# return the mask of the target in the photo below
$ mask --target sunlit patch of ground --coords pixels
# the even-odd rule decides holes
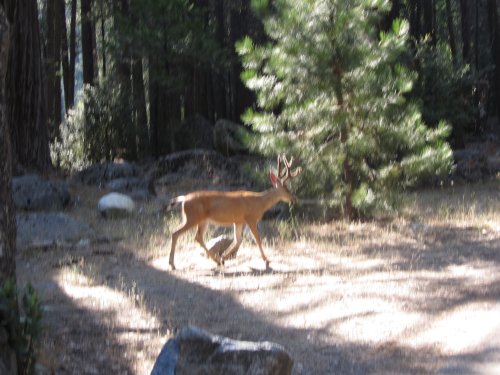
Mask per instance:
[[[302,223],[298,226],[268,222],[262,224],[264,250],[272,262],[267,270],[250,235],[246,233],[236,259],[228,261],[225,267],[217,267],[193,240],[194,232],[188,233],[179,240],[175,261],[178,269],[172,272],[168,266],[169,233],[178,223],[177,215],[158,216],[152,203],[145,207],[145,215],[112,223],[95,218],[94,226],[103,232],[119,233],[120,240],[80,249],[51,249],[42,254],[23,254],[18,262],[19,279],[31,280],[40,291],[46,312],[47,331],[44,336],[43,363],[50,373],[71,374],[78,368],[82,374],[148,374],[161,347],[179,328],[192,323],[213,332],[239,339],[275,341],[284,345],[296,361],[295,374],[499,374],[500,352],[500,204],[498,186],[478,186],[475,191],[461,190],[416,194],[410,210],[397,219],[352,224],[337,222],[325,224]]]

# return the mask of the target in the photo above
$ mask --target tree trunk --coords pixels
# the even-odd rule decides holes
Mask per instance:
[[[143,65],[141,57],[136,57],[133,62],[132,67],[132,89],[135,125],[138,141],[138,157],[143,158],[150,155],[149,138],[147,122],[146,102],[143,75]]]
[[[63,78],[64,94],[65,114],[73,106],[72,95],[71,97],[68,95],[71,90],[71,80],[75,78],[70,76],[69,50],[68,43],[68,37],[66,23],[66,6],[64,0],[58,0],[59,8],[59,16],[62,21],[61,24],[61,55]]]
[[[221,61],[218,65],[211,68],[210,78],[211,82],[210,86],[211,88],[210,92],[213,99],[213,112],[214,112],[212,121],[214,122],[218,119],[227,117],[226,109],[223,65]],[[221,48],[224,46],[225,33],[224,20],[224,1],[220,0],[212,0],[211,7],[212,5],[212,11],[215,23],[215,37],[217,42]]]
[[[54,81],[56,76],[55,39],[55,18],[56,0],[47,0],[46,11],[47,30],[46,51],[47,82],[46,93],[47,91],[47,112],[49,132],[49,137],[51,137],[54,126],[54,119],[53,117],[55,105],[55,88]]]
[[[70,27],[69,44],[69,59],[68,90],[65,94],[67,97],[68,108],[73,107],[74,103],[75,85],[75,72],[76,50],[76,24],[77,2],[76,0],[72,0],[71,11]]]
[[[120,52],[116,54],[116,58],[115,65],[116,75],[119,85],[122,97],[127,99],[132,98],[132,67],[130,62],[132,58],[129,44],[126,42],[122,43]],[[130,121],[123,124],[123,138],[126,155],[129,159],[133,160],[137,159],[136,129],[134,120],[130,119]],[[129,5],[128,0],[115,0],[114,5],[115,10],[119,16],[126,18],[130,18]],[[119,21],[116,24],[116,32],[119,36],[121,32],[119,26]],[[132,101],[133,105],[137,104]]]
[[[344,151],[344,160],[342,166],[342,183],[345,190],[345,199],[343,209],[344,219],[351,220],[355,218],[355,213],[352,200],[352,197],[354,186],[350,156],[347,142],[349,139],[349,124],[342,124],[340,131],[340,146]],[[334,69],[337,79],[334,85],[334,89],[338,107],[341,111],[345,110],[344,105],[344,98],[342,85],[343,83],[343,79],[341,71],[336,66]]]
[[[101,45],[102,73],[102,78],[106,77],[107,73],[106,49],[105,27],[105,21],[104,4],[104,0],[100,0],[101,22]]]
[[[500,46],[500,35],[499,18],[497,0],[488,0],[488,11],[490,15],[490,21],[491,23],[490,28],[492,32],[491,49],[492,56],[494,60],[495,68],[495,73],[494,96],[496,100],[496,111],[499,121],[500,119]]]
[[[53,111],[51,115],[52,121],[49,121],[49,135],[51,139],[59,137],[60,131],[60,125],[62,121],[62,99],[61,76],[61,46],[62,42],[61,38],[62,30],[62,23],[65,23],[65,17],[61,19],[61,15],[59,11],[61,2],[65,0],[55,0],[54,19],[54,69],[55,75],[52,84],[54,88],[54,104]]]
[[[7,15],[11,26],[11,45],[6,81],[6,95],[8,114],[8,121],[11,126],[12,153],[14,169],[24,167],[45,172],[51,166],[48,136],[45,79],[45,70],[42,65],[42,61],[37,0],[6,0]]]
[[[470,34],[469,17],[468,6],[469,0],[460,0],[461,20],[462,47],[462,54],[464,62],[470,62]]]
[[[85,84],[94,85],[94,76],[95,76],[93,40],[93,35],[91,15],[91,0],[81,0],[81,34],[82,52],[83,74],[83,83]]]
[[[10,38],[9,25],[2,5],[0,5],[0,287],[7,278],[15,281],[16,276],[15,259],[16,227],[11,188],[12,166],[10,134],[8,117],[6,114],[6,105],[7,101],[5,87],[5,80],[7,72],[7,65],[9,53]]]
[[[392,3],[390,12],[382,18],[380,26],[380,30],[385,31],[387,31],[391,29],[393,21],[400,16],[400,9],[401,7],[400,0],[392,0],[391,3]]]
[[[457,59],[456,56],[457,55],[456,48],[455,33],[454,29],[453,16],[451,4],[451,0],[446,0],[446,12],[447,24],[449,40],[450,49],[453,63],[456,64]]]
[[[422,13],[422,6],[423,8],[422,0],[410,0],[410,31],[411,35],[415,40],[419,40],[422,35],[421,23]]]
[[[425,0],[423,9],[424,27],[424,35],[429,35],[431,39],[431,43],[434,45],[436,44],[435,25],[434,23],[435,19],[435,7],[434,0]]]

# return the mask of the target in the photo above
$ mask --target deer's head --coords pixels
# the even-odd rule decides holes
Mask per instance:
[[[288,189],[285,183],[288,179],[293,178],[297,176],[302,172],[302,168],[298,167],[292,171],[290,169],[293,163],[293,156],[289,161],[284,154],[283,156],[278,156],[278,173],[277,177],[271,169],[269,176],[272,184],[274,188],[278,190],[283,200],[292,203],[296,203],[297,199]]]

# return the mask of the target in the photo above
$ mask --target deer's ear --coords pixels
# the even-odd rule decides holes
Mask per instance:
[[[280,182],[277,176],[271,171],[269,173],[269,177],[271,182],[273,186],[277,186]]]

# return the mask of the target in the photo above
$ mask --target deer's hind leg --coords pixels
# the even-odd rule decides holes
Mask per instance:
[[[207,223],[208,222],[204,221],[198,224],[198,228],[195,237],[195,239],[201,246],[205,251],[208,257],[218,264],[219,266],[224,264],[222,259],[221,259],[216,255],[211,253],[204,242],[203,237],[203,235],[205,231],[207,226]]]

